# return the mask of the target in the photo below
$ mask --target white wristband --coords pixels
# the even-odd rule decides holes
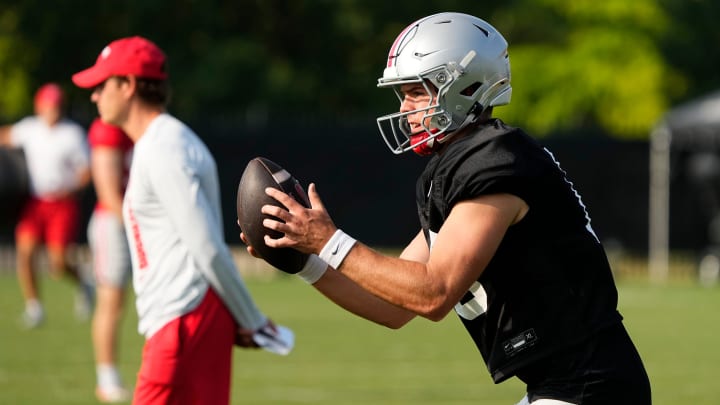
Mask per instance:
[[[323,248],[319,254],[319,257],[327,263],[334,269],[338,269],[342,262],[356,242],[356,240],[345,233],[342,230],[338,229],[337,230]]]
[[[300,272],[296,273],[298,276],[309,284],[314,284],[326,271],[328,267],[327,263],[314,254],[310,254],[303,268]]]

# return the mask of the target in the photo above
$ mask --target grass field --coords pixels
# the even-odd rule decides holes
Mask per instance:
[[[515,380],[493,385],[480,356],[453,315],[438,323],[417,319],[399,331],[388,330],[357,318],[332,305],[311,288],[295,278],[282,276],[269,280],[249,280],[248,285],[262,308],[279,323],[289,326],[296,332],[296,348],[288,357],[282,357],[259,351],[235,350],[232,404],[515,404],[524,394],[524,386]],[[650,285],[640,280],[619,281],[620,309],[645,361],[653,388],[654,405],[716,404],[720,403],[720,348],[720,288],[704,288],[689,282],[674,282],[668,285]],[[90,340],[89,324],[76,321],[72,311],[72,290],[69,284],[42,277],[42,291],[46,304],[47,322],[41,329],[27,331],[19,327],[18,318],[22,305],[15,276],[0,272],[0,404],[94,404],[94,370]],[[121,360],[121,372],[126,381],[132,383],[139,364],[143,340],[136,332],[136,319],[132,302],[123,324]]]

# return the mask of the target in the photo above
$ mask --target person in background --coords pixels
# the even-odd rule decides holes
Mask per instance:
[[[84,128],[63,116],[63,92],[58,84],[48,83],[39,88],[34,97],[34,115],[27,117],[12,125],[0,127],[0,146],[23,147],[30,179],[31,197],[23,208],[15,232],[18,278],[25,304],[22,320],[26,327],[33,328],[40,326],[46,317],[38,289],[35,255],[42,242],[46,244],[52,276],[56,278],[66,276],[76,282],[79,288],[76,303],[77,316],[84,318],[90,313],[93,297],[92,284],[86,281],[76,265],[70,263],[67,246],[75,240],[80,223],[79,193],[90,183],[89,155]]]
[[[88,225],[88,240],[92,255],[92,265],[96,290],[96,301],[92,324],[92,337],[95,355],[97,379],[96,396],[100,402],[119,402],[128,401],[132,394],[124,387],[117,367],[118,335],[124,304],[125,290],[131,275],[130,255],[122,217],[122,200],[127,183],[132,155],[132,142],[120,128],[103,122],[97,117],[92,123],[88,131],[88,141],[91,153],[91,173],[97,201]]]
[[[399,111],[377,119],[381,134],[394,154],[410,151],[428,158],[427,166],[416,182],[416,208],[421,228],[397,258],[386,256],[362,244],[335,226],[312,183],[309,187],[310,208],[306,208],[282,191],[270,187],[265,192],[286,207],[263,205],[265,226],[284,235],[279,238],[264,237],[268,247],[293,248],[312,255],[299,275],[340,306],[360,316],[391,328],[400,328],[418,315],[436,322],[454,311],[482,356],[495,384],[516,376],[526,384],[526,394],[519,404],[650,405],[651,399],[650,383],[641,358],[617,311],[618,294],[605,251],[591,225],[590,216],[576,189],[552,153],[523,131],[492,117],[493,107],[510,103],[510,68],[507,42],[495,28],[478,17],[458,13],[441,13],[420,19],[403,30],[392,45],[378,87],[394,89],[399,101]]]
[[[120,127],[135,142],[128,186],[123,201],[123,216],[130,248],[140,332],[146,339],[133,398],[135,404],[225,404],[229,403],[233,345],[258,347],[253,334],[275,326],[257,307],[242,279],[224,239],[218,174],[214,158],[203,142],[190,128],[166,111],[170,91],[164,51],[144,37],[134,36],[114,40],[102,50],[94,65],[72,76],[72,80],[78,87],[92,89],[91,99],[96,105],[102,121]]]

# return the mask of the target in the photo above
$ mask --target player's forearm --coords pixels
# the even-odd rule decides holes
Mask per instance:
[[[388,302],[420,316],[436,321],[442,319],[453,306],[448,304],[448,295],[443,281],[432,277],[425,264],[418,262],[385,256],[361,243],[356,243],[343,262],[339,270],[350,279],[374,295]]]
[[[179,175],[175,181],[180,184],[171,184],[163,186],[156,186],[156,193],[163,198],[167,215],[171,218],[180,237],[189,250],[199,270],[225,303],[241,327],[248,329],[256,329],[265,324],[266,318],[258,309],[241,279],[230,253],[224,241],[218,217],[204,193],[200,190],[189,200],[186,190],[191,190],[196,187],[181,182],[187,179]],[[181,190],[172,190],[177,186]],[[187,200],[181,202],[182,197]]]
[[[231,259],[229,253],[226,255],[220,253],[212,259],[210,268],[204,271],[204,275],[212,287],[221,298],[228,308],[237,322],[242,328],[255,330],[264,325],[268,320],[257,307],[250,293],[247,289]]]
[[[258,309],[240,276],[236,266],[219,230],[213,229],[214,221],[209,217],[203,218],[202,212],[208,212],[201,209],[186,211],[184,216],[185,222],[176,221],[182,239],[189,249],[199,270],[225,303],[232,314],[241,327],[248,329],[256,329],[265,324],[266,318]]]
[[[212,222],[209,218],[203,221],[201,216],[192,216],[192,210],[185,214],[186,222],[176,222],[183,241],[189,249],[197,267],[211,286],[225,303],[235,319],[242,328],[254,330],[266,324],[267,318],[260,312],[240,276],[230,253],[225,244],[219,232],[211,230]]]
[[[362,288],[340,272],[330,269],[312,286],[336,304],[348,311],[363,318],[384,326],[394,329],[401,327],[414,318],[415,314],[381,299]]]

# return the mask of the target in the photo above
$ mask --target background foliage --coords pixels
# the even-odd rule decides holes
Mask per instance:
[[[366,121],[397,108],[395,98],[374,88],[390,45],[401,29],[416,19],[435,12],[453,10],[476,15],[494,24],[509,40],[515,98],[510,106],[497,110],[500,116],[540,136],[560,132],[577,132],[583,128],[595,128],[617,137],[642,138],[669,106],[720,86],[720,30],[716,23],[720,14],[720,3],[712,0],[581,0],[443,1],[321,0],[290,1],[274,0],[179,0],[175,1],[147,0],[103,1],[75,0],[48,2],[37,0],[0,1],[0,123],[8,122],[31,112],[31,95],[35,88],[46,81],[59,81],[70,93],[71,116],[87,123],[95,113],[86,91],[72,88],[70,75],[92,64],[104,45],[116,38],[138,34],[154,40],[168,53],[175,96],[170,109],[190,123],[209,121],[224,127],[262,127],[273,121],[349,123]]]

